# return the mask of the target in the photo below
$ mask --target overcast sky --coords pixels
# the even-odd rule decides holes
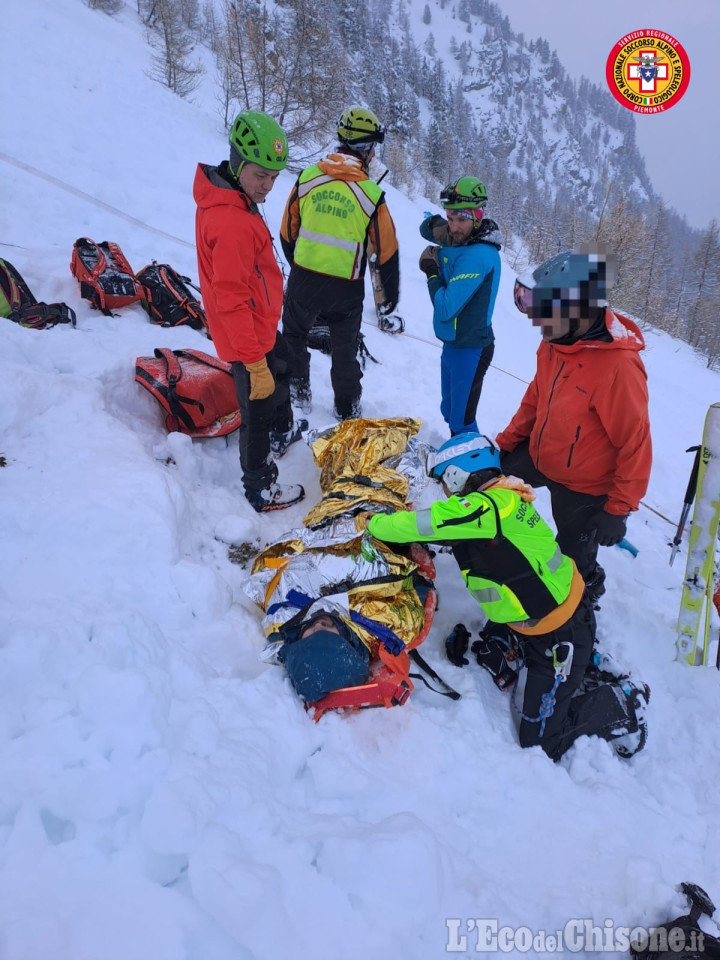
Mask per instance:
[[[514,32],[524,32],[526,41],[542,35],[557,52],[566,70],[574,78],[585,75],[594,83],[605,86],[605,65],[612,48],[621,37],[634,30],[655,29],[670,33],[683,46],[690,60],[691,72],[690,84],[682,100],[664,113],[637,117],[637,140],[655,189],[695,227],[705,228],[714,216],[720,222],[720,191],[716,187],[720,148],[719,111],[720,97],[720,0],[654,0],[653,5],[633,5],[624,0],[603,0],[595,5],[599,12],[593,21],[590,13],[593,5],[572,0],[495,0],[509,18]]]

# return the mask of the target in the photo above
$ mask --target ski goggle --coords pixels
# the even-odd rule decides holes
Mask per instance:
[[[467,219],[473,220],[477,222],[481,222],[484,212],[482,207],[474,209],[464,208],[446,210],[446,216],[448,220]]]
[[[516,279],[514,287],[514,301],[517,308],[523,314],[529,315],[533,300],[532,295],[532,289],[526,286]]]

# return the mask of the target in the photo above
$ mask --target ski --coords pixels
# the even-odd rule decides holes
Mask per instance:
[[[695,503],[689,537],[687,563],[683,584],[677,630],[677,660],[684,660],[691,665],[706,664],[708,659],[709,632],[714,592],[715,551],[720,523],[720,402],[709,407],[705,420],[698,464]]]

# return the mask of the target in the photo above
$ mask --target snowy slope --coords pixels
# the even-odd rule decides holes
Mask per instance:
[[[235,438],[198,442],[164,432],[159,407],[133,382],[134,359],[158,346],[210,348],[200,333],[154,328],[138,306],[110,319],[88,310],[67,267],[76,237],[117,240],[136,269],[155,257],[195,277],[191,186],[195,163],[222,159],[227,149],[209,85],[186,104],[146,78],[150,57],[131,6],[113,20],[70,0],[29,0],[14,7],[5,25],[6,74],[17,73],[30,50],[34,66],[14,94],[2,144],[1,255],[13,261],[41,300],[64,299],[78,310],[78,327],[34,332],[0,321],[0,520],[0,957],[5,960],[269,960],[282,957],[429,960],[446,954],[451,929],[467,935],[467,951],[478,957],[466,918],[498,918],[499,924],[555,931],[575,917],[630,926],[663,920],[681,911],[674,884],[688,878],[720,897],[716,800],[720,764],[714,744],[718,673],[674,663],[674,625],[685,553],[667,566],[672,525],[646,507],[631,519],[627,537],[641,549],[637,559],[618,549],[602,550],[609,588],[598,619],[602,643],[652,686],[649,747],[631,763],[621,763],[606,743],[582,739],[558,765],[516,744],[507,699],[476,669],[455,670],[443,659],[442,638],[457,620],[479,621],[450,557],[438,557],[441,607],[423,653],[464,696],[456,704],[419,689],[404,708],[309,721],[280,669],[261,664],[259,617],[242,590],[247,570],[228,560],[228,542],[262,545],[301,520],[305,506],[259,518],[242,498]],[[439,408],[439,353],[417,256],[424,244],[416,230],[425,208],[388,189],[388,201],[400,236],[407,336],[390,339],[374,329],[369,299],[364,333],[379,364],[367,364],[364,401],[366,414],[421,416],[423,438],[436,444],[446,437]],[[655,461],[646,504],[675,521],[691,464],[684,450],[698,439],[706,406],[719,398],[720,382],[683,343],[646,331]],[[505,268],[496,313],[497,353],[479,406],[483,429],[492,435],[506,425],[534,368],[537,333],[512,305],[512,271]],[[311,503],[320,490],[310,450],[298,444],[281,464],[281,475],[304,483]],[[314,427],[328,423],[332,404],[326,357],[313,356]],[[265,207],[274,234],[292,178],[283,173]]]

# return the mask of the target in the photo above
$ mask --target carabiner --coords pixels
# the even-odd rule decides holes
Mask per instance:
[[[552,662],[556,677],[561,683],[566,681],[572,667],[574,651],[574,645],[568,641],[564,641],[554,645],[551,649],[552,653]],[[564,656],[562,653],[562,648],[564,648]]]

